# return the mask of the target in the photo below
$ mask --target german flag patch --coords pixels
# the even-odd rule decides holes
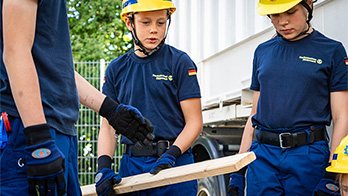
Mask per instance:
[[[188,70],[188,75],[191,76],[192,76],[197,74],[195,68],[194,67],[190,67]]]
[[[348,57],[345,57],[345,63],[348,67]]]

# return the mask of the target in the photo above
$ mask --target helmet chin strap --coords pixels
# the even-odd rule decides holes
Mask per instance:
[[[134,27],[134,13],[130,18],[129,16],[131,24],[133,31],[131,31],[132,37],[134,41],[135,44],[141,48],[139,49],[134,50],[134,52],[139,51],[146,55],[146,56],[150,56],[160,48],[165,42],[171,21],[171,17],[168,13],[168,18],[169,22],[166,31],[166,33],[162,41],[153,49],[149,52],[146,49],[143,45],[138,38],[136,34],[136,31]]]
[[[286,38],[277,31],[276,30],[277,36],[278,36],[285,40],[290,41],[291,41],[303,35],[307,35],[311,34],[307,32],[310,30],[310,26],[311,27],[309,22],[307,22],[308,26],[308,28],[304,31],[303,31],[293,38],[289,39]]]
[[[282,37],[282,39],[289,41],[291,41],[303,35],[309,35],[308,31],[310,30],[311,24],[310,26],[310,21],[313,17],[312,12],[313,14],[313,11],[307,3],[306,0],[303,0],[299,3],[301,3],[301,5],[305,7],[308,11],[308,18],[306,22],[308,24],[308,28],[300,33],[295,37],[290,39],[287,39],[283,36],[277,31],[276,32],[278,36]]]

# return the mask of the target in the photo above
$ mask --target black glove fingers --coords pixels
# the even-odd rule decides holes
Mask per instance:
[[[120,117],[121,116],[127,118],[133,118],[132,113],[135,113],[126,109],[128,108],[121,106],[123,107],[119,107],[118,112]]]
[[[142,136],[143,134],[145,138],[146,137],[148,133],[148,129],[147,131],[146,129],[143,125],[139,125],[138,130],[138,132],[142,134]]]
[[[135,133],[138,133],[139,131],[139,127],[140,129],[141,124],[140,124],[135,120],[134,119],[130,121],[128,125],[126,133],[129,135],[133,136],[134,138]]]
[[[141,149],[144,145],[142,142],[133,137],[129,139],[133,142],[134,145],[133,146],[138,149]]]
[[[46,196],[47,191],[47,187],[46,180],[42,179],[44,180],[33,179],[32,178],[28,179],[28,190],[29,194],[35,196],[39,195],[42,196]]]
[[[139,127],[139,129],[138,129],[140,133],[144,135],[145,139],[143,141],[144,144],[148,146],[149,146],[153,143],[150,141],[153,141],[155,137],[154,133],[153,132],[153,128],[152,124],[149,120],[145,118],[145,124]]]
[[[145,146],[149,146],[153,143],[150,142],[156,137],[153,133],[153,128],[152,124],[148,119],[144,118],[138,110],[134,108],[126,106],[119,107],[117,112],[108,119],[109,123],[115,130],[117,134],[120,134],[126,137],[130,140],[135,144],[139,142],[141,146],[147,145]]]
[[[150,142],[146,137],[144,141],[143,140],[144,145],[149,146],[153,145],[152,144],[151,140]]]
[[[48,196],[55,196],[56,189],[55,188],[56,184],[56,180],[55,177],[51,177],[53,178],[49,178],[45,180],[45,184],[46,194]]]
[[[37,195],[36,188],[36,184],[34,179],[28,179],[28,191],[30,195],[35,195],[36,196]]]
[[[47,190],[47,186],[46,181],[42,180],[38,180],[40,181],[37,181],[36,188],[38,190],[36,190],[39,194],[37,195],[42,196],[46,196]]]
[[[161,169],[163,168],[158,167],[151,173],[155,175],[159,173],[159,171],[163,170]]]
[[[152,174],[156,174],[160,172],[161,170],[169,168],[171,168],[173,167],[169,164],[163,164],[161,165],[156,168],[155,169]]]
[[[144,135],[139,132],[135,132],[134,137],[134,138],[138,139],[136,140],[139,141],[142,145],[146,144],[144,143],[146,139]]]
[[[109,121],[110,125],[112,125],[116,130],[116,128],[119,129],[121,127],[125,128],[126,127],[127,127],[130,121],[130,120],[127,119],[119,116],[115,116],[111,117]]]
[[[67,192],[66,188],[66,184],[64,174],[64,172],[63,172],[58,176],[56,177],[57,189],[58,196],[62,196]]]
[[[148,133],[146,136],[148,140],[153,141],[155,138],[155,134],[153,133]]]
[[[144,118],[145,120],[145,127],[148,132],[152,133],[154,129],[153,125],[152,125],[151,121],[146,118]]]
[[[106,194],[107,196],[111,196],[115,195],[115,193],[113,189],[110,187],[112,187],[112,183],[111,179],[105,179],[105,180],[101,182],[99,186],[96,187],[96,191],[98,195]]]
[[[106,196],[116,196],[116,194],[113,188],[111,187],[109,187],[109,189],[106,194]],[[110,181],[110,183],[111,183],[111,182]]]
[[[133,142],[134,144],[134,146],[133,147],[137,149],[141,149],[143,147],[143,143],[142,145],[139,141]]]
[[[118,184],[122,181],[117,179],[118,178],[112,178],[112,181],[113,185],[114,185]]]
[[[107,189],[109,186],[109,181],[107,180],[102,181],[96,188],[96,191],[98,195],[100,195],[104,193]]]
[[[144,145],[149,146],[151,146],[152,142],[149,140],[153,140],[155,138],[151,136],[154,134],[152,133],[148,133],[142,125],[140,128],[139,126],[138,133],[139,134],[141,134],[137,137],[140,139],[142,139],[141,141]]]
[[[144,126],[146,130],[147,134],[145,135],[148,140],[153,141],[155,138],[155,134],[153,132],[154,128],[150,120],[149,120],[145,118],[145,126]]]
[[[145,122],[144,117],[141,116],[133,111],[130,111],[131,116],[140,124],[144,124]]]

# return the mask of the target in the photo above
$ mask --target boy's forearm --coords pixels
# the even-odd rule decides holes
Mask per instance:
[[[104,118],[103,117],[102,121],[98,138],[98,157],[102,156],[103,155],[107,155],[112,158],[115,152],[117,145],[117,139],[115,134],[115,130],[109,125],[107,120]]]
[[[182,101],[180,104],[185,118],[185,125],[182,131],[178,136],[174,144],[180,148],[181,152],[185,152],[194,142],[202,131],[203,125],[201,106],[201,99],[199,98],[193,98]]]
[[[249,117],[243,132],[240,148],[239,153],[244,153],[248,151],[252,143],[253,131],[253,129],[251,121],[251,117]]]
[[[99,90],[94,87],[79,74],[75,71],[75,78],[76,84],[78,91],[80,102],[82,104],[96,112],[99,112],[101,106],[106,96],[99,91]]]
[[[4,46],[3,56],[4,62],[10,82],[12,94],[17,108],[25,127],[32,125],[41,124],[46,122],[41,101],[40,90],[38,77],[31,52],[32,47],[35,35],[36,14],[37,6],[37,2],[31,1],[4,0],[3,5],[3,25],[4,27],[3,32]]]

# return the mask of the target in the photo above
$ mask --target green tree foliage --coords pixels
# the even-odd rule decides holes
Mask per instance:
[[[93,61],[101,59],[105,59],[107,61],[114,59],[131,49],[133,45],[128,29],[120,17],[122,0],[67,0],[68,12],[73,56],[75,62],[80,61]]]

